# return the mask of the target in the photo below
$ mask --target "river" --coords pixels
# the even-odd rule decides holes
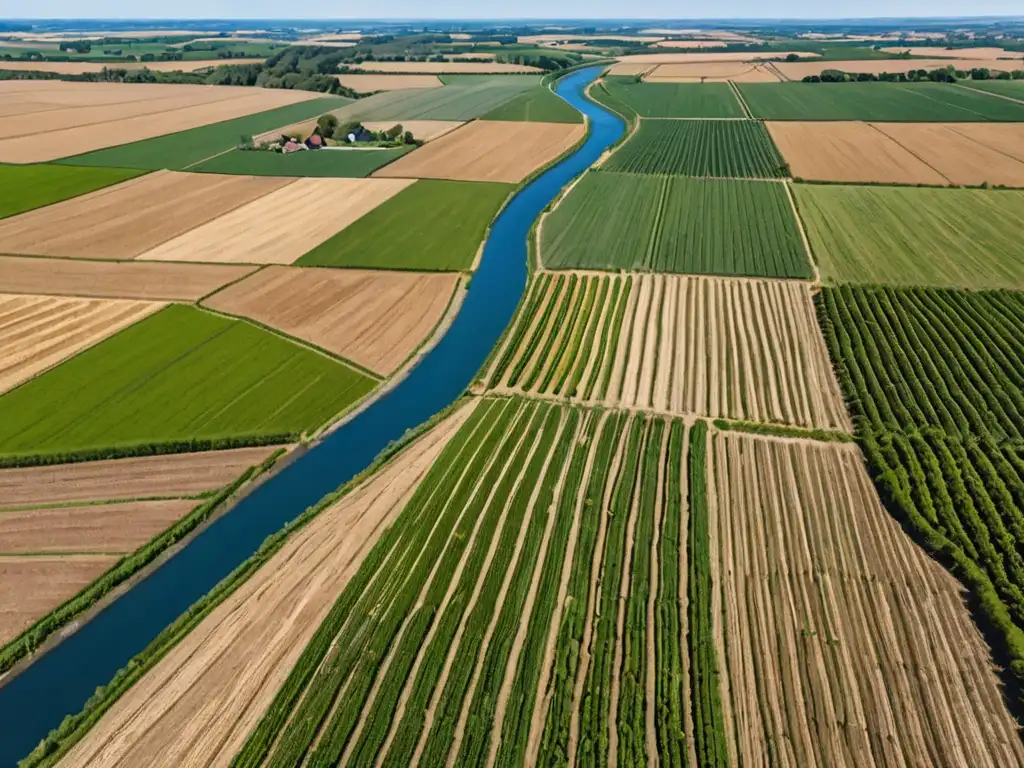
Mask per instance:
[[[364,469],[391,442],[448,406],[464,393],[510,321],[527,282],[527,236],[534,221],[567,183],[587,169],[626,129],[621,119],[585,98],[584,89],[601,72],[599,67],[572,72],[557,83],[556,92],[590,118],[590,132],[584,145],[519,191],[493,223],[480,263],[460,311],[446,334],[402,383],[255,490],[151,574],[113,602],[80,629],[0,687],[0,765],[13,766],[70,713],[80,711],[87,699],[179,616],[259,548],[264,539]]]

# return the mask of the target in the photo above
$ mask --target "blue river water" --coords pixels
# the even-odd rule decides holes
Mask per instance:
[[[513,316],[527,281],[527,236],[534,221],[565,185],[585,170],[625,132],[621,119],[585,98],[583,91],[601,69],[589,68],[569,74],[557,83],[557,93],[590,118],[590,132],[584,146],[521,190],[494,222],[478,268],[459,314],[440,342],[396,388],[262,485],[169,560],[0,689],[0,766],[13,766],[70,713],[79,711],[98,685],[103,685],[165,628],[259,548],[263,540],[361,471],[391,442],[451,404],[465,391]]]

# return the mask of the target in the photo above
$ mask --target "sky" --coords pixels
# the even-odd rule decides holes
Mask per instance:
[[[292,18],[342,19],[360,17],[386,18],[489,19],[512,18],[620,18],[627,13],[634,18],[763,18],[767,13],[776,18],[796,18],[891,17],[987,15],[1023,15],[1024,5],[1020,0],[978,0],[965,4],[960,0],[863,0],[854,5],[824,4],[817,0],[784,0],[767,5],[759,0],[716,0],[712,2],[690,3],[673,0],[646,0],[642,3],[624,3],[619,0],[517,0],[513,3],[484,2],[465,0],[396,0],[368,5],[357,3],[293,3],[289,9],[277,0],[178,0],[157,6],[126,0],[34,0],[27,2],[0,0],[0,20],[22,18],[190,18],[211,19]],[[359,10],[346,13],[346,5]]]

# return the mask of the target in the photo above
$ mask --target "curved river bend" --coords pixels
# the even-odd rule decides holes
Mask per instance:
[[[521,190],[494,222],[481,261],[461,310],[442,340],[396,388],[258,488],[175,555],[69,637],[0,688],[0,766],[13,766],[69,714],[80,710],[89,697],[173,621],[258,549],[265,538],[367,467],[386,446],[455,401],[470,384],[512,317],[527,281],[527,237],[532,224],[563,187],[593,163],[625,131],[621,119],[583,97],[584,88],[599,74],[601,68],[590,68],[567,75],[557,85],[557,93],[590,118],[590,133],[584,146]]]

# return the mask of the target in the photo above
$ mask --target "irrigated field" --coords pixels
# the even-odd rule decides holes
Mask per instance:
[[[374,380],[333,360],[242,322],[228,319],[177,304],[141,321],[0,398],[0,455],[66,454],[134,445],[146,446],[198,439],[221,439],[293,441],[299,433],[319,427],[368,393],[376,385]]]
[[[584,137],[585,129],[581,124],[490,121],[477,120],[432,142],[376,172],[374,177],[409,178],[434,178],[469,181],[484,181],[518,183],[534,171],[556,159]]]
[[[926,122],[1024,121],[1024,103],[1019,103],[945,83],[788,83],[768,84],[750,83],[737,85],[753,117],[771,120],[853,120]]]
[[[709,514],[713,568],[715,637],[722,672],[721,691],[731,764],[860,767],[869,765],[1008,766],[1024,763],[1024,751],[1014,719],[1008,714],[984,639],[972,623],[958,583],[916,547],[880,505],[856,448],[722,434],[713,437]]]
[[[483,115],[481,119],[495,121],[519,121],[540,122],[583,123],[583,115],[549,88],[544,86],[537,86],[495,109]]]
[[[778,151],[761,122],[748,120],[643,120],[635,134],[604,163],[604,168],[614,171],[657,174],[678,174],[700,177],[769,178],[788,176]]]
[[[256,268],[240,266],[171,264],[132,262],[81,261],[65,259],[28,258],[0,256],[0,292],[35,294],[43,293],[68,296],[107,298],[124,298],[177,301],[194,301],[233,281],[240,279]]]
[[[459,281],[458,274],[435,274],[281,267],[270,267],[216,294],[205,302],[206,306],[231,314],[249,317],[347,358],[383,376],[392,373],[424,342],[443,317]]]
[[[925,189],[845,186],[795,185],[793,190],[823,280],[832,283],[862,283],[977,288],[1024,288],[1024,245],[1019,234],[1024,226],[1024,192],[953,189]]]
[[[817,328],[809,288],[796,282],[694,278],[665,276],[593,276],[543,274],[534,282],[524,311],[490,373],[489,384],[500,391],[534,393],[590,403],[829,429],[850,430],[850,423]]]
[[[273,192],[211,220],[138,255],[139,260],[158,261],[222,263],[290,264],[415,182],[408,179],[299,179]]]
[[[514,189],[510,184],[478,183],[421,179],[303,256],[295,264],[305,266],[353,267],[422,270],[467,270],[472,268],[475,256],[496,213]]]
[[[810,278],[812,273],[785,186],[777,182],[696,179],[594,171],[588,173],[542,222],[540,255],[544,265],[551,268],[641,269],[665,272]]]
[[[0,294],[0,395],[88,347],[162,308],[161,303],[121,300],[62,298],[51,296]]]
[[[0,165],[0,215],[1,219],[82,195],[138,176],[142,171],[114,168],[75,168],[57,165],[42,165],[26,166]]]
[[[284,187],[294,180],[157,172],[42,209],[32,211],[0,221],[0,253],[8,253],[106,259],[129,259],[190,230]]]
[[[725,83],[696,84],[690,83],[632,83],[614,79],[607,79],[604,86],[611,96],[623,103],[639,116],[647,118],[705,118],[744,117],[744,112],[731,87]]]

